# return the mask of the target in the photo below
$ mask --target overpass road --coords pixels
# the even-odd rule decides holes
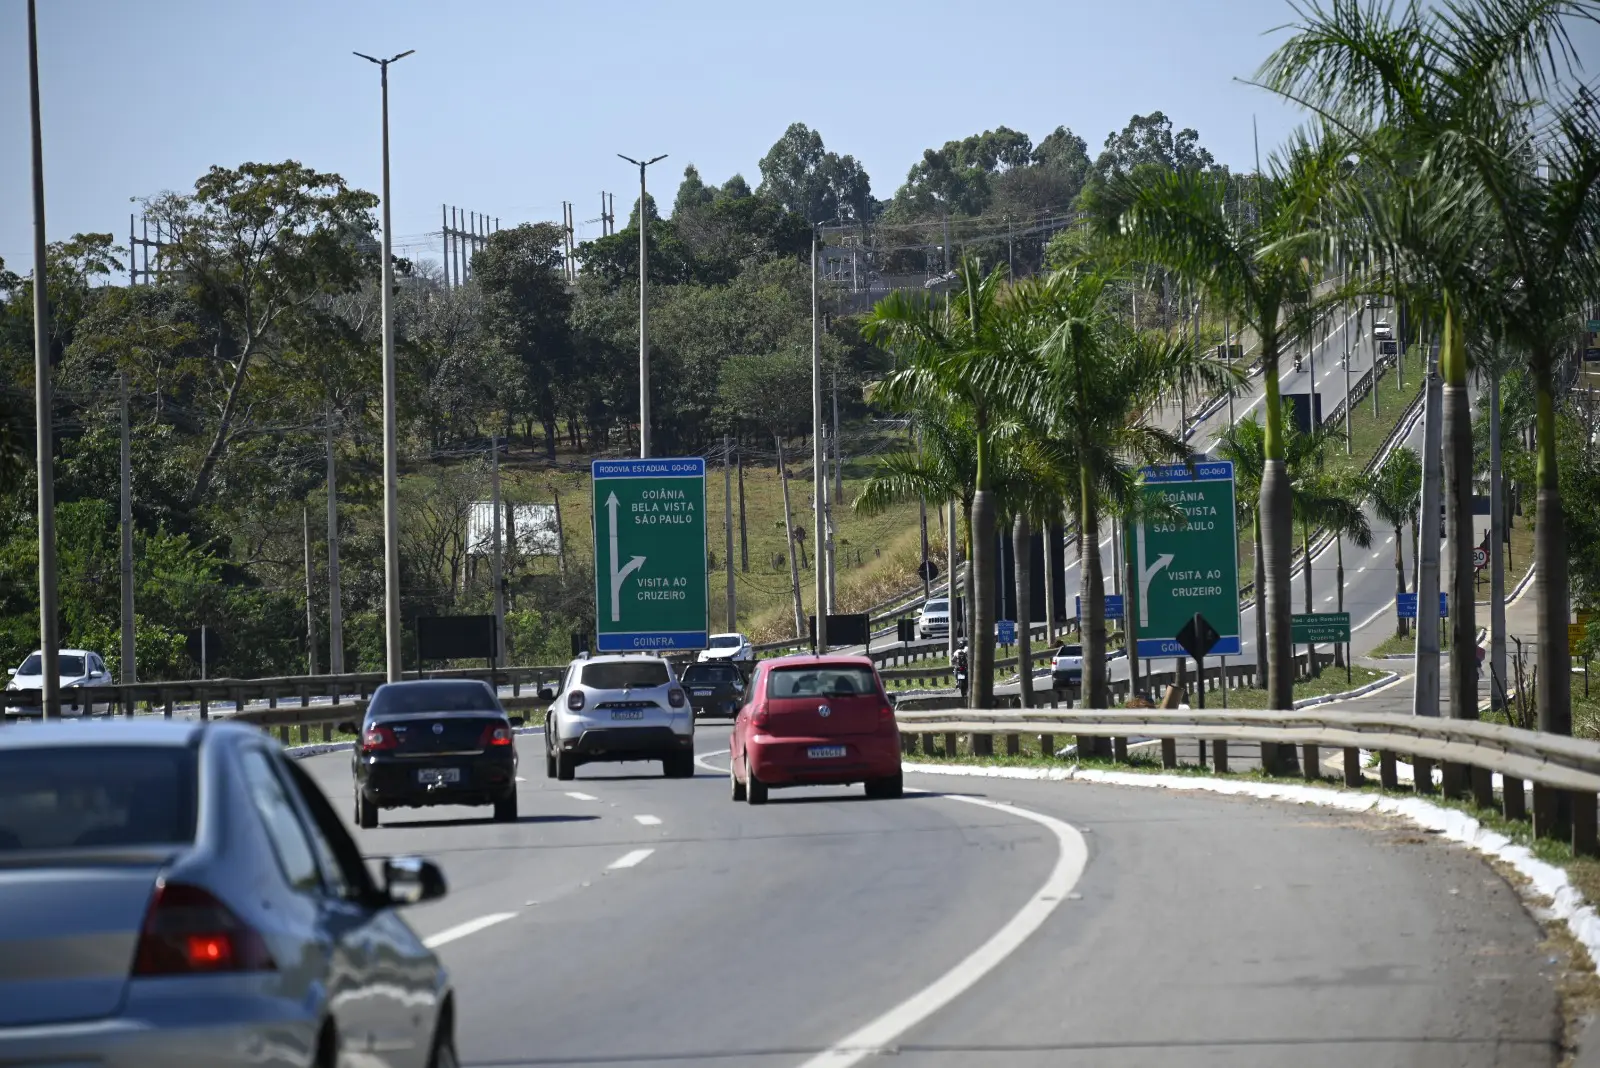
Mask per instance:
[[[921,792],[897,801],[866,801],[855,788],[776,793],[764,809],[730,803],[725,775],[726,724],[704,723],[699,734],[700,772],[691,780],[661,780],[655,764],[585,768],[568,784],[544,779],[538,735],[521,736],[520,823],[496,825],[469,809],[387,812],[381,829],[354,832],[367,855],[420,852],[442,862],[451,894],[409,914],[452,971],[459,999],[460,1051],[465,1064],[501,1068],[526,1065],[997,1066],[1540,1066],[1557,1064],[1560,1017],[1551,957],[1540,950],[1541,932],[1505,881],[1472,854],[1395,823],[1264,802],[1084,784],[907,777]],[[304,761],[342,813],[352,806],[348,753]]]

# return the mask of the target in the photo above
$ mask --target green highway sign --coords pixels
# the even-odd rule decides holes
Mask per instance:
[[[1240,655],[1240,624],[1233,464],[1227,461],[1196,462],[1192,471],[1184,463],[1143,468],[1142,492],[1150,501],[1163,498],[1182,512],[1182,518],[1148,518],[1128,525],[1125,538],[1128,558],[1135,561],[1138,593],[1134,600],[1140,657],[1183,657],[1187,655],[1177,636],[1198,611],[1221,637],[1208,655]]]
[[[597,650],[601,652],[671,651],[705,649],[708,636],[708,601],[705,502],[705,463],[702,457],[599,460],[592,462]]]
[[[1351,640],[1350,613],[1327,613],[1292,614],[1291,619],[1291,641],[1295,644],[1313,644],[1346,643]]]
[[[1592,334],[1596,333],[1600,333],[1600,319],[1588,319],[1586,325],[1587,331]]]

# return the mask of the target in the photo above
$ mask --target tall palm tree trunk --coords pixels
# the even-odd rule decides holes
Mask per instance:
[[[1033,690],[1032,682],[1031,615],[1031,534],[1026,514],[1019,509],[1013,524],[1012,541],[1013,545],[1020,707],[1027,708],[1031,705]]]
[[[1055,524],[1051,517],[1060,510],[1053,504],[1046,514],[1041,531],[1041,538],[1043,550],[1044,582],[1044,606],[1046,618],[1045,635],[1047,644],[1054,645],[1056,633],[1055,625],[1057,608],[1053,579],[1055,571],[1055,559],[1060,547],[1053,543],[1053,532]]]
[[[989,708],[993,706],[995,568],[996,526],[994,494],[990,484],[990,444],[987,440],[988,427],[980,420],[977,428],[975,493],[973,498],[971,532],[972,540],[969,568],[973,574],[972,631],[969,635],[971,661],[970,708]]]
[[[1337,597],[1336,612],[1344,612],[1345,576],[1342,549],[1342,536],[1336,536],[1336,591]],[[1345,652],[1343,643],[1335,642],[1333,663],[1335,667],[1345,666]]]
[[[1085,708],[1102,709],[1110,707],[1105,654],[1106,634],[1104,611],[1104,579],[1098,532],[1098,503],[1091,466],[1085,461],[1080,467],[1079,529],[1081,534],[1080,578],[1082,674],[1081,691]],[[1130,679],[1137,678],[1137,651],[1129,646]],[[1127,597],[1124,605],[1132,605],[1137,598]]]
[[[1265,589],[1264,578],[1262,525],[1259,508],[1252,510],[1253,552],[1253,572],[1256,591],[1256,602],[1254,610],[1255,650],[1257,665],[1256,675],[1258,688],[1265,690],[1269,688],[1269,680],[1266,630]]]
[[[1304,613],[1309,614],[1314,612],[1314,599],[1310,534],[1310,523],[1302,523],[1301,531],[1303,564],[1302,571]],[[1308,656],[1308,671],[1315,668],[1315,646],[1308,642],[1306,648]]]
[[[1446,308],[1441,361],[1446,513],[1446,566],[1450,607],[1451,641],[1449,658],[1448,705],[1451,719],[1478,719],[1475,602],[1472,525],[1473,455],[1470,400],[1468,396],[1465,340],[1458,312]],[[1446,792],[1453,794],[1466,789],[1462,782],[1453,789],[1446,783]]]
[[[1570,664],[1567,625],[1569,588],[1563,512],[1558,481],[1554,387],[1550,353],[1546,351],[1535,353],[1535,367],[1537,438],[1535,555],[1537,612],[1538,674],[1537,697],[1539,730],[1562,735],[1572,734]]]
[[[1263,528],[1263,603],[1267,613],[1269,681],[1268,708],[1286,711],[1293,709],[1293,683],[1291,632],[1291,594],[1292,538],[1291,487],[1285,464],[1283,417],[1278,380],[1278,338],[1266,334],[1262,339],[1265,388],[1265,456],[1260,496],[1260,511]],[[1262,765],[1269,773],[1290,774],[1299,766],[1293,745],[1262,744]]]
[[[1396,582],[1397,604],[1400,595],[1406,593],[1406,586],[1403,553],[1404,540],[1403,533],[1403,526],[1397,525],[1394,530]],[[1405,637],[1408,633],[1408,627],[1406,619],[1397,614],[1396,625],[1396,637]]]

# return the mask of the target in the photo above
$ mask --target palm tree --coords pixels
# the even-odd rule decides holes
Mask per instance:
[[[1265,430],[1258,420],[1251,418],[1236,423],[1218,437],[1214,450],[1219,458],[1232,462],[1234,466],[1236,512],[1238,519],[1251,525],[1253,547],[1252,571],[1256,605],[1254,612],[1258,686],[1263,689],[1269,689],[1268,675],[1269,665],[1266,655],[1266,615],[1262,607],[1263,571],[1263,554],[1260,494],[1265,458]]]
[[[1211,307],[1224,310],[1232,321],[1255,332],[1260,346],[1265,392],[1264,458],[1260,492],[1263,550],[1262,571],[1257,575],[1258,603],[1265,607],[1271,708],[1292,709],[1292,672],[1285,670],[1290,660],[1290,576],[1292,525],[1278,378],[1280,355],[1296,324],[1312,320],[1319,308],[1336,302],[1344,294],[1332,291],[1316,296],[1317,268],[1313,250],[1285,243],[1306,230],[1307,219],[1320,212],[1325,191],[1345,177],[1344,147],[1331,139],[1324,142],[1297,141],[1286,155],[1271,162],[1270,173],[1255,176],[1255,203],[1230,212],[1228,176],[1190,171],[1160,172],[1146,168],[1112,180],[1090,200],[1093,224],[1098,233],[1136,259],[1165,265],[1197,290]]]
[[[1343,602],[1342,540],[1348,536],[1361,548],[1371,547],[1371,530],[1362,506],[1362,493],[1351,474],[1343,471],[1328,471],[1325,467],[1327,448],[1338,439],[1338,434],[1319,427],[1308,433],[1290,433],[1285,464],[1291,475],[1291,505],[1301,533],[1304,612],[1314,613],[1312,535],[1320,529],[1336,538],[1339,554],[1337,583],[1340,610]]]
[[[1367,498],[1378,518],[1391,527],[1394,533],[1397,598],[1406,592],[1403,547],[1404,543],[1403,528],[1407,522],[1415,523],[1421,495],[1422,465],[1416,454],[1407,447],[1399,447],[1392,451],[1375,473],[1369,485]],[[1396,636],[1403,637],[1409,632],[1406,619],[1397,615]]]
[[[1230,367],[1203,359],[1190,344],[1133,332],[1114,311],[1107,278],[1099,273],[1065,269],[1017,284],[1013,297],[1014,312],[1027,320],[1032,341],[1029,359],[1008,366],[1008,399],[1039,433],[1038,447],[1065,480],[1075,478],[1072,496],[1081,545],[1080,570],[1083,623],[1083,691],[1086,707],[1105,708],[1109,700],[1105,662],[1104,575],[1099,550],[1100,516],[1107,502],[1126,508],[1134,497],[1139,465],[1187,459],[1190,451],[1181,437],[1150,422],[1161,393],[1177,388],[1235,389],[1240,378]]]
[[[1459,0],[1437,11],[1410,4],[1402,9],[1339,0],[1329,8],[1308,8],[1294,34],[1262,68],[1262,82],[1347,130],[1365,161],[1384,174],[1389,195],[1370,197],[1345,215],[1355,233],[1372,231],[1435,291],[1443,335],[1440,369],[1445,384],[1446,466],[1452,595],[1458,605],[1472,604],[1470,505],[1472,468],[1466,337],[1469,330],[1497,331],[1527,356],[1538,393],[1539,461],[1536,543],[1540,729],[1570,734],[1570,657],[1566,642],[1567,571],[1556,460],[1555,396],[1557,357],[1570,338],[1570,318],[1600,283],[1595,235],[1600,225],[1600,105],[1587,87],[1567,84],[1580,58],[1569,36],[1569,20],[1596,18],[1595,4],[1582,0]],[[1450,703],[1452,717],[1477,717],[1473,613],[1453,613]]]
[[[895,352],[902,364],[878,383],[873,395],[881,404],[904,410],[941,404],[959,412],[971,427],[974,443],[974,479],[970,506],[972,650],[970,694],[973,708],[989,707],[993,699],[995,548],[994,448],[996,435],[1002,430],[1004,410],[998,395],[1001,370],[1015,357],[1014,318],[1003,314],[999,306],[1004,279],[1003,268],[984,276],[976,261],[964,260],[958,268],[955,298],[941,311],[926,294],[893,291],[876,305],[862,328],[865,338]]]

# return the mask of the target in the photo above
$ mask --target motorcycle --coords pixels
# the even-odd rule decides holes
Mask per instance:
[[[1293,367],[1295,372],[1301,371],[1302,367],[1302,357],[1296,356],[1293,361]]]
[[[967,653],[964,647],[957,651],[953,664],[953,670],[958,690],[962,697],[967,696],[968,684],[968,664]]]

